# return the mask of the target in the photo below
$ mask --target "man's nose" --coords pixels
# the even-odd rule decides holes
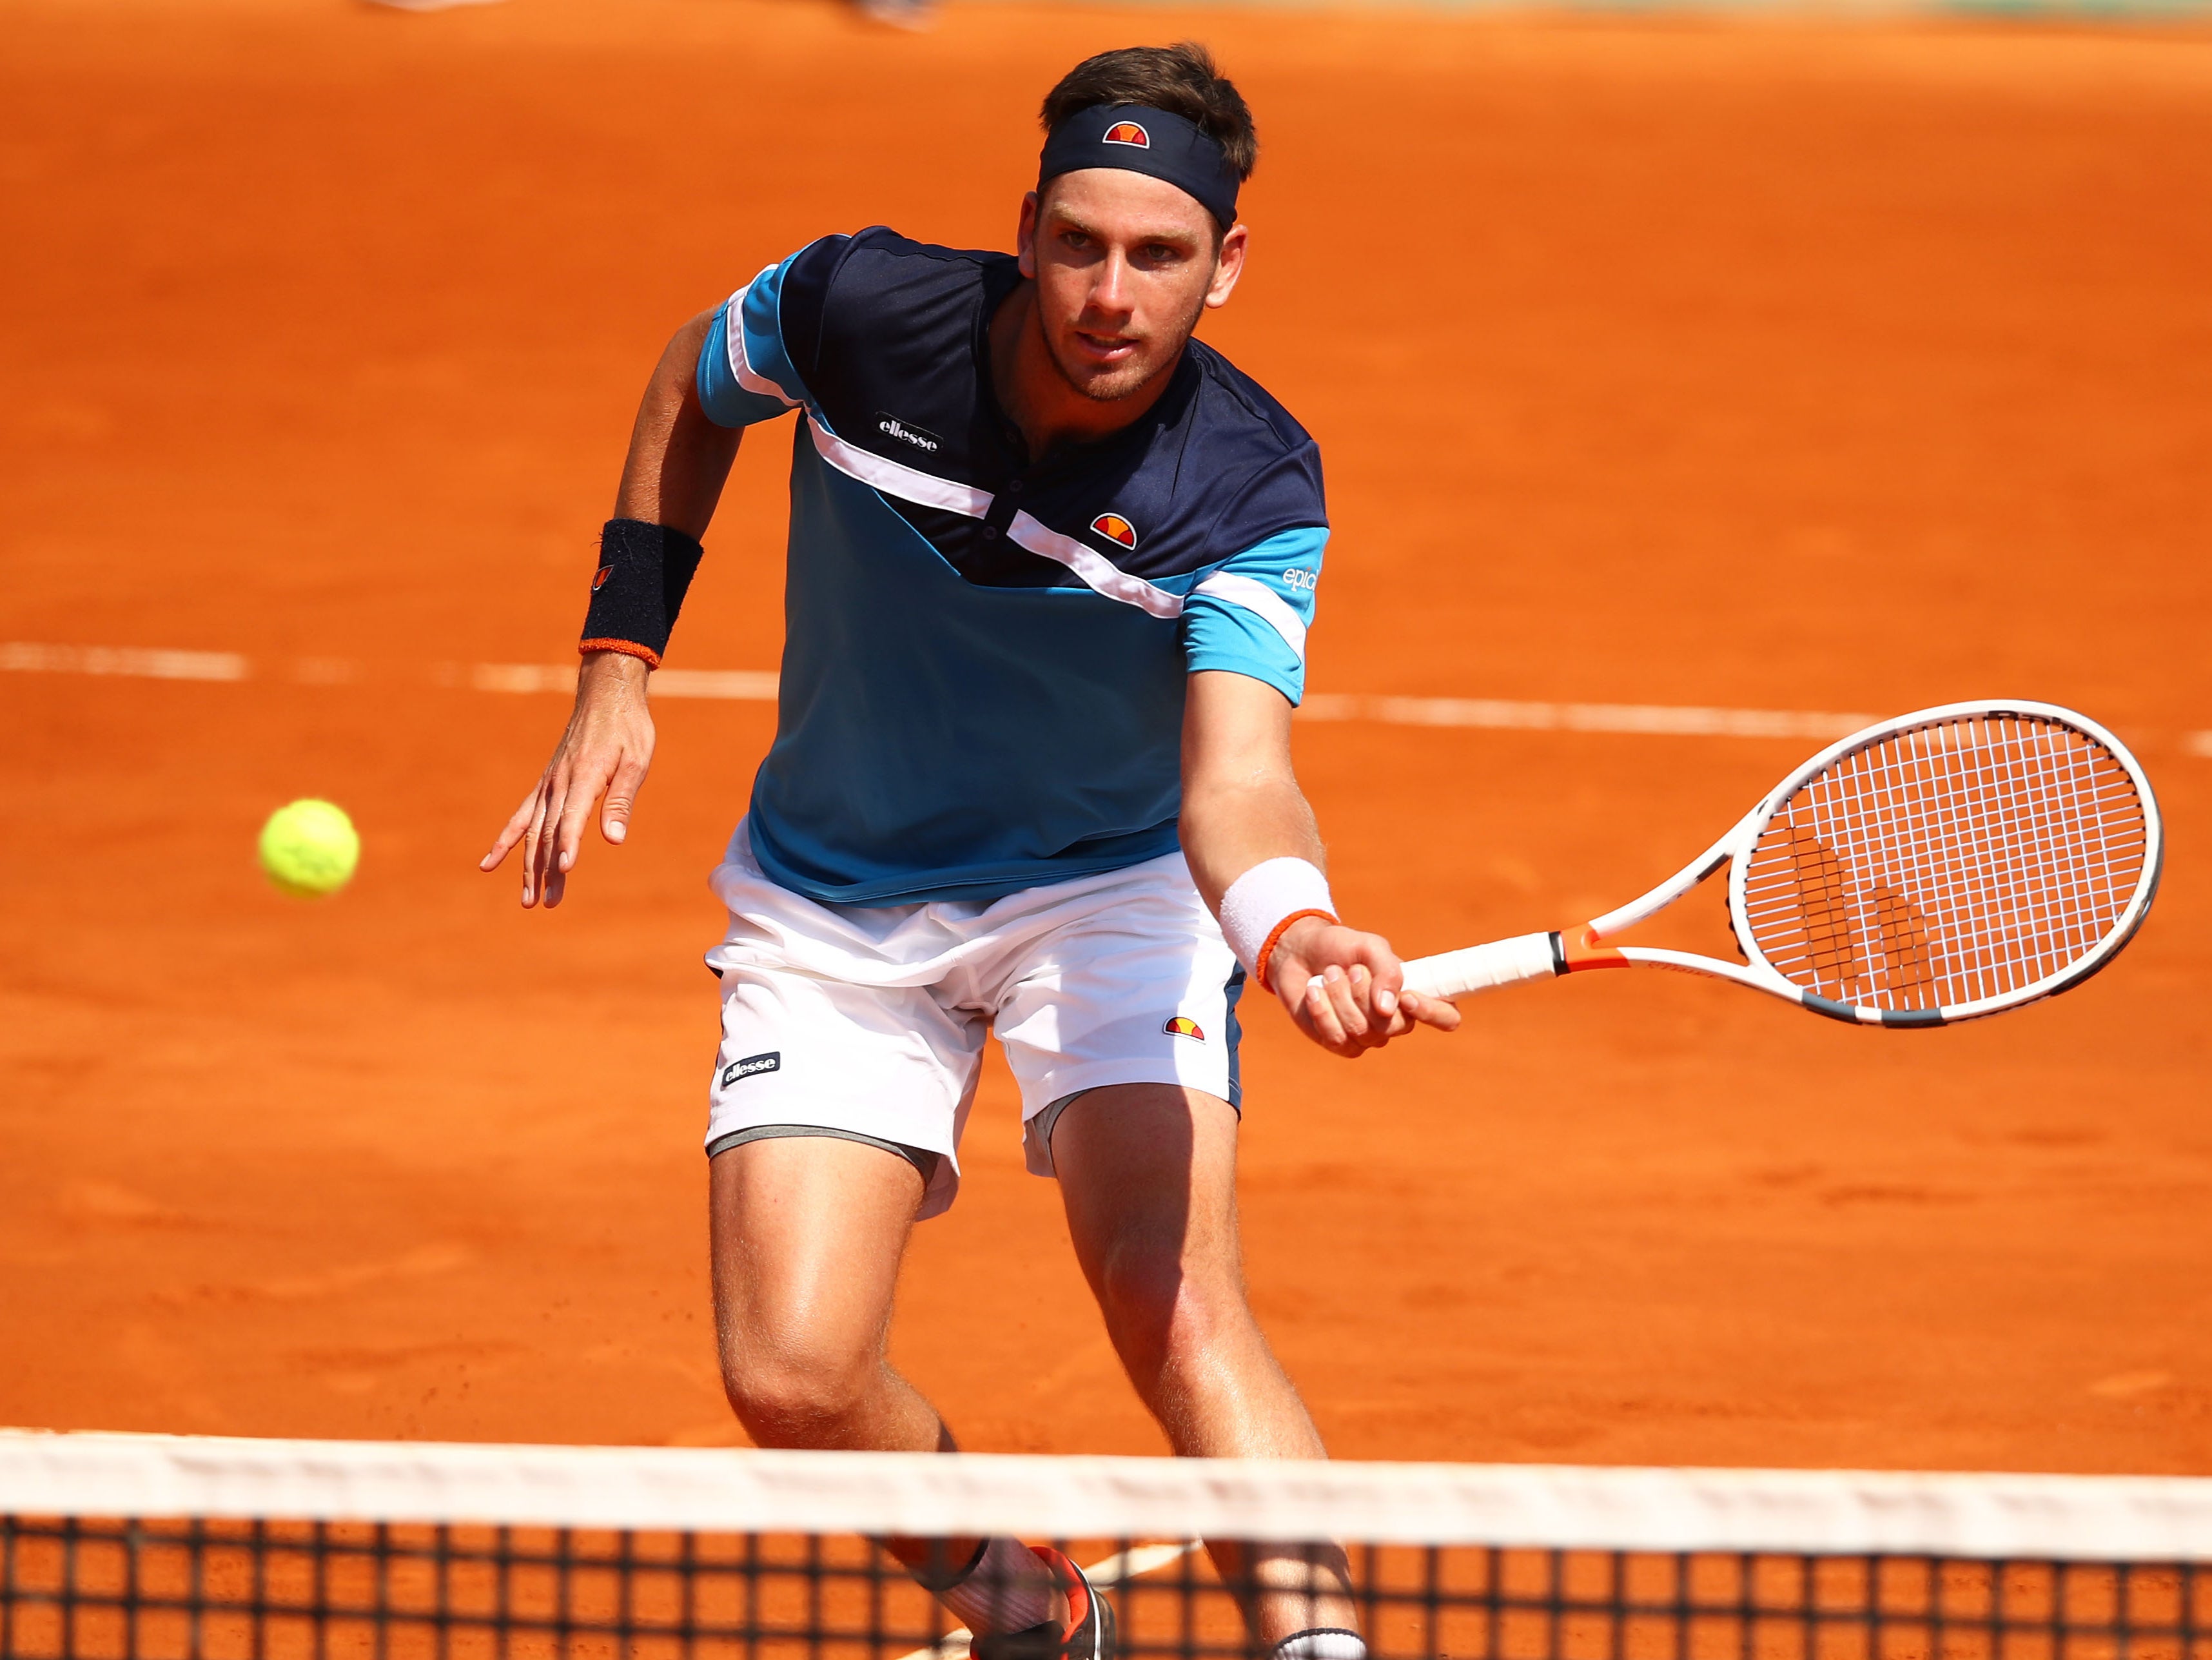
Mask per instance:
[[[1126,312],[1133,309],[1131,283],[1132,274],[1127,258],[1118,251],[1109,251],[1101,267],[1092,294],[1092,303],[1103,310]]]

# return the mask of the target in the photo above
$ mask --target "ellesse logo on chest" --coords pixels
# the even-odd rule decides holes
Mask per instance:
[[[1138,545],[1137,531],[1128,520],[1120,514],[1109,512],[1100,514],[1091,521],[1090,528],[1099,536],[1125,549],[1133,550]]]
[[[878,411],[876,418],[877,429],[885,435],[911,446],[927,453],[934,454],[943,449],[943,441],[935,435],[883,411]]]

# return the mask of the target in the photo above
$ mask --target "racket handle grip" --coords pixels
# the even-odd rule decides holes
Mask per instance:
[[[1552,977],[1560,970],[1553,933],[1536,933],[1414,960],[1404,965],[1404,989],[1417,994],[1449,999],[1526,981]]]

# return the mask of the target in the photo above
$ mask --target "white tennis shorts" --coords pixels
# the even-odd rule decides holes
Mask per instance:
[[[741,822],[709,884],[731,912],[728,934],[705,958],[722,979],[722,1036],[710,1093],[709,1149],[739,1134],[824,1131],[919,1152],[927,1186],[920,1217],[947,1210],[958,1188],[957,1149],[975,1087],[987,1030],[995,1030],[1022,1093],[1026,1167],[1051,1177],[1050,1129],[1069,1097],[1104,1085],[1149,1082],[1187,1085],[1241,1106],[1236,1006],[1245,979],[1177,852],[1111,873],[1033,887],[998,900],[877,907],[823,906],[780,886],[760,872]]]

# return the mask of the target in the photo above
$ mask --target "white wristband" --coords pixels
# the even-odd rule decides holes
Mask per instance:
[[[1265,990],[1267,958],[1287,923],[1306,915],[1322,915],[1334,922],[1336,912],[1325,875],[1310,861],[1294,857],[1279,857],[1262,861],[1239,876],[1224,892],[1219,911],[1220,926],[1233,954]]]

